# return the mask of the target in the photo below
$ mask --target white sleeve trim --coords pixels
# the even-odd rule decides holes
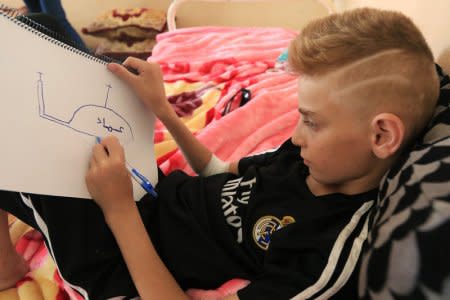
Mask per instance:
[[[205,167],[200,173],[200,175],[205,177],[226,172],[230,171],[229,170],[230,163],[229,162],[225,162],[220,159],[213,154],[212,154],[211,158],[207,165]]]

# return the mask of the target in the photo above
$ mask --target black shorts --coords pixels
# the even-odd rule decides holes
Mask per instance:
[[[94,201],[84,199],[26,194],[4,191],[0,191],[0,208],[4,209],[42,233],[49,252],[56,264],[62,279],[71,287],[87,299],[106,299],[121,296],[132,298],[138,295],[114,237],[104,220],[103,213]],[[137,204],[143,220],[152,220],[151,213],[156,202],[147,193]],[[145,223],[147,230],[149,225]]]
[[[153,199],[148,193],[136,204],[146,230],[162,260],[182,289],[194,288],[213,289],[233,278],[251,279],[261,272],[261,264],[242,247],[236,241],[223,217],[220,201],[214,201],[220,192],[212,187],[222,186],[223,177],[213,176],[208,178],[208,184],[200,177],[191,177],[181,172],[173,172],[167,176],[159,174],[159,182],[156,188],[158,199]],[[102,211],[94,201],[85,199],[39,195],[27,195],[14,192],[0,191],[0,208],[6,210],[42,233],[49,252],[56,264],[63,280],[87,299],[105,299],[124,296],[134,298],[137,293],[120,250],[112,233],[106,223]]]

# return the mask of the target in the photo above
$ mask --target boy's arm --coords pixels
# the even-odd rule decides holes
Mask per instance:
[[[163,263],[155,250],[151,241],[148,236],[135,205],[133,209],[126,213],[121,212],[117,215],[110,214],[105,217],[110,228],[113,233],[120,248],[134,283],[138,291],[140,296],[143,300],[150,299],[175,299],[177,300],[190,299],[178,285]],[[219,300],[239,300],[238,295],[233,294]]]
[[[102,210],[106,221],[112,232],[118,244],[134,283],[142,299],[190,299],[178,285],[157,254],[143,224],[133,197],[133,190],[130,175],[125,164],[125,154],[117,138],[113,137],[105,137],[100,144],[95,144],[86,177],[86,185],[92,197]]]
[[[170,109],[167,114],[159,116],[160,119],[169,131],[182,151],[192,169],[198,174],[199,174],[203,171],[210,161],[213,153],[202,144],[198,140],[190,131],[176,114],[173,109]],[[229,164],[227,171],[238,175],[238,162],[233,162]]]
[[[117,138],[112,136],[103,139],[100,143],[95,145],[86,176],[86,185],[92,197],[102,210],[106,222],[114,235],[125,261],[130,274],[139,294],[142,299],[167,299],[186,300],[190,299],[180,287],[159,257],[147,233],[136,205],[133,198],[133,190],[130,175],[125,165],[125,156],[124,151]],[[237,296],[233,298],[228,297],[227,300],[238,300]]]
[[[239,296],[238,298],[237,294],[232,294],[234,295],[230,295],[220,300],[239,300]]]
[[[164,88],[161,69],[157,63],[152,63],[131,57],[124,62],[125,66],[136,69],[139,75],[135,75],[122,66],[117,64],[109,64],[108,69],[128,84],[134,91],[146,107],[156,115],[167,128],[186,157],[190,165],[195,172],[200,173],[208,164],[213,154],[202,144],[197,139],[190,131],[175,113],[167,99]],[[233,165],[229,171],[236,172],[237,168]]]
[[[239,175],[238,163],[240,162],[236,161],[238,162],[234,161],[236,162],[231,162],[229,166],[229,172],[235,174]]]
[[[152,243],[148,236],[138,211],[136,205],[132,205],[127,212],[109,213],[105,214],[105,218],[118,244],[132,278],[140,296],[143,300],[152,299],[178,299],[176,300],[190,299],[179,286],[162,261],[154,248]],[[118,199],[119,202],[124,199]]]

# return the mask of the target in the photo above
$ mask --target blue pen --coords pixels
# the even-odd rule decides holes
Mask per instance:
[[[155,198],[157,198],[157,194],[153,187],[151,183],[146,177],[141,174],[134,168],[129,165],[128,162],[126,162],[127,168],[131,174],[133,178],[134,179],[141,185],[144,190],[145,190],[151,195]]]
[[[149,180],[144,176],[140,173],[127,162],[126,161],[126,166],[132,177],[136,182],[140,184],[142,188],[155,198],[157,198],[157,194],[154,188]],[[96,142],[99,143],[101,142],[101,138],[97,136],[96,138]]]

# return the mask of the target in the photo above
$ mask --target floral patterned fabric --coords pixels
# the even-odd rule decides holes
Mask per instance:
[[[391,170],[383,180],[377,204],[369,217],[370,233],[365,245],[359,277],[359,295],[361,299],[387,300],[394,299],[450,299],[450,129],[450,81],[448,76],[442,73],[438,67],[441,80],[441,92],[435,114],[423,137],[419,139],[412,151],[404,155],[402,160]]]

